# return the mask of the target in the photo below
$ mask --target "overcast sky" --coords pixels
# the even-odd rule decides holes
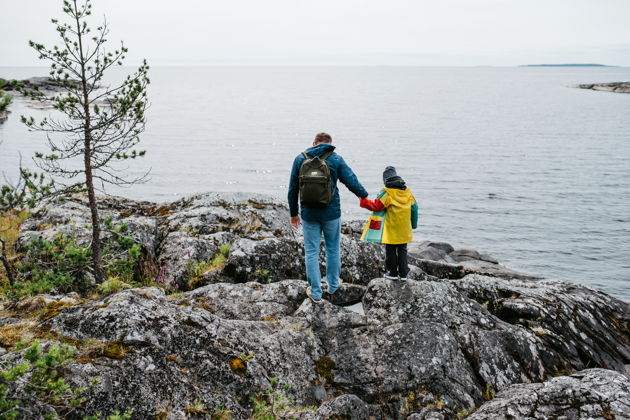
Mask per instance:
[[[630,66],[630,0],[294,0],[94,0],[95,24],[106,15],[111,27],[110,41],[124,40],[130,49],[127,64],[136,64],[145,56],[152,65],[310,64],[459,65],[515,65],[533,63],[599,63]],[[57,41],[50,17],[61,17],[61,0],[0,0],[1,19],[0,32],[0,66],[40,65],[34,52],[26,46],[29,39],[48,44]]]

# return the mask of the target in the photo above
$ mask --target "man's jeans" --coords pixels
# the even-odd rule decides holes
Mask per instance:
[[[332,220],[319,222],[318,220],[314,222],[302,220],[304,237],[306,268],[307,277],[308,281],[311,286],[311,296],[315,299],[320,299],[322,295],[321,282],[321,276],[319,264],[319,253],[322,233],[324,237],[326,253],[326,274],[328,286],[328,292],[333,293],[339,288],[339,277],[341,268],[340,251],[340,218]]]

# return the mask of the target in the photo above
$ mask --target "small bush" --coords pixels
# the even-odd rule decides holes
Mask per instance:
[[[61,234],[57,235],[51,241],[35,237],[24,245],[24,256],[21,263],[16,265],[18,272],[18,281],[4,293],[10,296],[17,297],[54,291],[65,293],[74,291],[85,295],[98,286],[101,292],[106,294],[121,290],[134,281],[138,264],[141,254],[141,246],[126,234],[129,225],[114,226],[110,220],[105,220],[105,226],[112,234],[105,242],[102,251],[102,257],[106,275],[112,281],[104,283],[100,286],[95,284],[91,264],[92,252],[89,245],[79,244],[76,238]]]
[[[86,401],[88,388],[82,387],[73,387],[64,380],[63,373],[64,367],[74,360],[75,349],[64,345],[51,345],[45,351],[38,341],[34,341],[23,353],[23,361],[13,366],[2,366],[0,373],[0,419],[16,419],[21,418],[22,408],[31,405],[30,401],[38,400],[52,407],[56,410],[55,414],[45,416],[45,418],[55,419],[60,417],[58,413],[74,409]],[[131,418],[131,412],[121,414],[117,412],[105,419],[110,420],[126,420]],[[98,420],[102,418],[100,412],[86,419],[93,420]],[[100,379],[95,377],[91,382],[90,387],[96,385]]]
[[[91,260],[91,250],[87,247],[79,245],[75,239],[62,235],[58,235],[51,241],[35,238],[25,244],[25,258],[17,267],[22,279],[14,285],[17,296],[48,292],[54,289],[64,293],[72,291],[86,292],[92,284],[91,274],[89,265]]]
[[[293,418],[299,413],[307,411],[312,411],[317,408],[313,406],[304,406],[296,405],[294,399],[286,393],[291,387],[290,382],[280,386],[277,378],[271,378],[269,388],[262,392],[257,393],[255,397],[252,397],[253,407],[252,419],[257,420],[275,420],[281,418]]]
[[[5,91],[0,90],[0,111],[4,111],[12,101],[12,97],[11,95],[4,92]]]
[[[114,277],[107,280],[98,286],[97,290],[98,290],[99,294],[103,295],[107,295],[118,292],[122,290],[131,288],[132,286],[122,281],[118,277]]]
[[[225,243],[220,246],[216,255],[211,259],[200,261],[189,260],[189,264],[188,271],[189,275],[188,288],[193,289],[199,286],[201,281],[203,280],[206,274],[213,272],[219,272],[224,268],[228,260],[231,248],[231,243]]]

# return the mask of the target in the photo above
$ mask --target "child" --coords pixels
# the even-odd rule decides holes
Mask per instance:
[[[366,198],[360,199],[360,207],[373,211],[363,231],[361,239],[370,242],[384,243],[386,250],[386,270],[385,279],[406,280],[409,270],[407,259],[407,243],[412,241],[412,229],[417,228],[418,214],[418,206],[412,194],[402,178],[398,176],[394,167],[388,165],[383,173],[383,179],[385,186],[378,194],[377,198],[373,201]]]

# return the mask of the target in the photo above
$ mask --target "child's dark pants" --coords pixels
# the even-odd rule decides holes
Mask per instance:
[[[385,263],[387,272],[392,275],[402,277],[407,277],[409,270],[407,258],[407,243],[403,244],[398,244],[394,245],[390,244],[385,244],[386,252],[386,259]]]

